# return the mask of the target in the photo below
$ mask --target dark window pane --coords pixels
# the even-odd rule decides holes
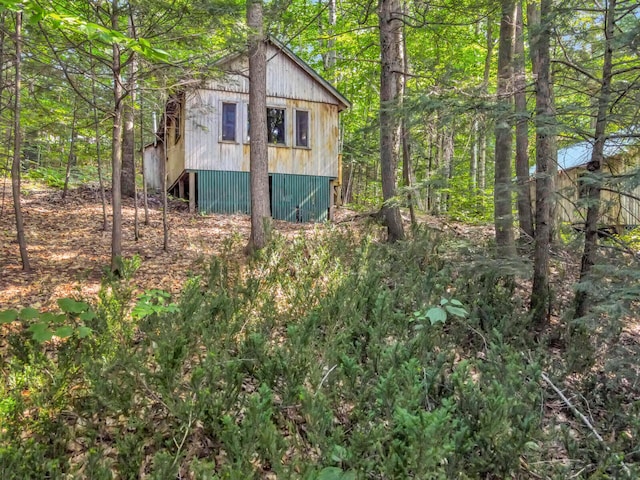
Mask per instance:
[[[303,147],[309,147],[309,112],[305,111],[296,111],[296,146]]]
[[[222,103],[222,141],[236,141],[236,104],[230,103]]]
[[[285,110],[277,108],[267,108],[268,143],[279,144],[286,144],[285,137]]]

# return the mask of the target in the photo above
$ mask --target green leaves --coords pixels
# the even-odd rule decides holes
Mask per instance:
[[[68,313],[74,313],[79,314],[85,312],[90,308],[88,304],[84,302],[79,302],[74,300],[70,298],[63,298],[57,300],[57,302],[62,311]]]
[[[432,307],[425,311],[415,311],[413,314],[413,320],[422,321],[428,320],[432,326],[438,323],[445,323],[450,315],[459,318],[466,318],[468,312],[460,301],[453,299],[450,300],[443,297],[440,302],[440,306]],[[417,325],[415,329],[424,328],[422,325]]]
[[[356,472],[352,471],[344,471],[338,467],[324,467],[317,476],[317,480],[356,480]]]
[[[171,313],[177,313],[179,310],[178,306],[174,303],[169,303],[171,298],[171,294],[165,291],[158,289],[152,289],[146,291],[139,299],[132,311],[131,316],[135,319],[141,319],[154,314]]]
[[[110,29],[96,23],[88,21],[78,16],[61,11],[46,10],[35,2],[27,0],[0,0],[0,8],[27,14],[27,21],[32,24],[45,23],[57,30],[62,30],[82,35],[89,40],[108,45],[118,44],[139,54],[148,60],[159,62],[168,62],[170,58],[169,53],[158,48],[154,48],[148,40],[141,38],[131,38],[116,30]]]
[[[1,311],[0,314],[0,324],[10,323],[14,321],[18,318],[18,313],[17,311],[12,309],[12,310]]]
[[[0,324],[5,324],[20,321],[25,325],[33,340],[39,343],[50,341],[54,336],[60,338],[69,338],[75,334],[80,338],[86,338],[94,331],[83,323],[96,318],[96,314],[88,303],[68,298],[63,298],[56,301],[63,313],[49,312],[43,312],[31,307],[24,308],[19,312],[13,309],[0,312]]]
[[[431,325],[435,325],[437,323],[445,323],[447,316],[447,312],[443,308],[439,307],[432,307],[425,313],[425,317],[430,321]]]
[[[32,333],[32,338],[39,343],[43,343],[49,340],[53,337],[53,332],[49,329],[47,324],[43,323],[36,323],[31,325],[27,330]]]

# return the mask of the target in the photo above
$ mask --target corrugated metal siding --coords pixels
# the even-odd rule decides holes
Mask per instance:
[[[143,164],[145,179],[148,188],[151,190],[161,191],[163,187],[162,174],[162,162],[164,162],[164,150],[162,144],[158,143],[155,147],[151,145],[146,146],[143,151]]]
[[[629,192],[631,196],[603,190],[601,194],[601,211],[598,223],[605,225],[640,225],[640,201],[636,200],[640,197],[640,186],[636,187],[630,191],[623,185],[605,186],[615,189],[621,188],[621,192]],[[578,198],[578,175],[587,171],[582,168],[575,168],[560,173],[557,180],[556,213],[558,221],[573,224],[584,224],[586,216],[586,201]],[[532,197],[535,202],[535,182],[531,182]]]
[[[245,172],[213,171],[202,171],[197,171],[198,201],[198,209],[201,211],[217,213],[250,213],[250,197],[249,174]]]
[[[249,145],[245,143],[248,95],[216,91],[200,90],[187,96],[187,108],[184,145],[186,162],[184,168],[190,170],[249,171]],[[269,172],[276,173],[338,178],[339,135],[337,106],[319,103],[269,98],[267,103],[271,106],[278,106],[286,109],[286,146],[268,146]],[[220,118],[219,105],[223,102],[238,102],[237,121],[237,142],[220,142]],[[293,147],[294,137],[294,113],[296,109],[310,111],[310,149]]]
[[[271,44],[267,46],[267,95],[282,98],[306,100],[337,105],[339,101],[326,88],[285,54]],[[248,58],[244,56],[235,59],[220,67],[230,72],[219,79],[209,80],[208,85],[212,89],[248,93],[249,88],[248,75]],[[245,76],[239,75],[234,72],[242,72]]]
[[[272,174],[272,214],[273,218],[294,222],[317,222],[327,220],[330,203],[330,179],[326,177],[295,175]]]
[[[326,177],[298,175],[270,174],[272,218],[292,222],[319,222],[327,220],[331,201],[330,178]],[[248,172],[210,171],[199,170],[197,174],[198,194],[198,210],[215,213],[250,213],[250,181]]]

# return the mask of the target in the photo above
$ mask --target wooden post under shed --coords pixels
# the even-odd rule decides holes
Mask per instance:
[[[189,213],[195,213],[196,201],[196,189],[195,172],[188,172],[189,180]]]

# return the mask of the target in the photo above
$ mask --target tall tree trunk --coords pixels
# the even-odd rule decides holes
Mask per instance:
[[[62,195],[63,201],[66,197],[68,190],[72,167],[75,162],[75,151],[77,136],[77,111],[78,113],[77,98],[74,102],[72,122],[71,131],[71,137],[69,150],[63,190]]]
[[[123,114],[124,124],[122,142],[122,162],[121,181],[122,195],[128,197],[134,197],[135,193],[135,133],[135,98],[136,66],[135,53],[132,53],[132,57],[128,66],[128,74],[126,80],[125,90],[130,99],[123,104]],[[135,33],[132,14],[131,12],[128,17],[128,34],[130,38],[135,38]]]
[[[453,176],[453,166],[454,144],[454,134],[455,126],[443,129],[442,146],[443,176],[446,180],[446,191],[448,191],[448,187]],[[450,207],[450,198],[449,193],[444,193],[442,196],[442,208],[443,212],[448,212]]]
[[[266,47],[263,23],[263,7],[262,0],[247,0],[247,23],[250,29],[248,42],[249,60],[249,107],[251,131],[250,140],[250,178],[251,200],[251,235],[246,249],[248,253],[264,248],[268,242],[267,233],[267,226],[271,218],[268,165],[266,94]]]
[[[148,226],[149,224],[148,198],[147,185],[147,180],[144,165],[144,121],[143,98],[141,92],[139,96],[140,112],[139,118],[141,155],[141,171],[143,187],[143,193],[144,224]],[[154,139],[154,147],[155,145],[156,133],[155,122],[154,123],[153,135]]]
[[[495,128],[495,166],[494,189],[494,216],[496,240],[499,255],[505,257],[515,255],[515,247],[513,231],[513,222],[511,188],[512,128],[511,124],[512,102],[512,87],[511,83],[513,67],[513,52],[515,29],[515,0],[501,0],[502,14],[500,25],[497,93],[499,110]]]
[[[469,169],[469,181],[468,185],[469,189],[469,194],[474,198],[476,194],[477,184],[478,160],[478,150],[479,146],[478,137],[478,130],[479,124],[477,115],[472,119],[471,128],[471,141]]]
[[[548,174],[549,178],[548,183],[549,192],[546,201],[549,205],[549,226],[548,230],[551,244],[555,241],[556,233],[556,222],[557,218],[556,211],[557,206],[556,197],[556,181],[558,173],[557,156],[557,140],[555,134],[548,138],[549,143],[548,147],[550,150],[548,156],[550,163],[548,166]],[[532,72],[536,79],[539,71],[539,58],[536,51],[537,47],[536,33],[541,29],[540,9],[538,4],[534,2],[529,2],[527,6],[528,28],[530,48],[530,55],[532,63]],[[548,83],[550,103],[554,115],[553,124],[555,127],[555,103],[553,89],[553,72],[550,70]],[[534,230],[534,236],[538,232]]]
[[[91,80],[92,102],[93,117],[95,132],[96,154],[98,174],[100,192],[101,196],[102,213],[103,221],[102,230],[106,232],[108,229],[108,225],[104,179],[102,164],[100,126],[97,103],[98,99],[96,87],[95,59],[91,51],[91,47],[90,46],[91,70]]]
[[[21,187],[20,170],[21,146],[21,86],[22,74],[21,70],[22,42],[22,12],[17,12],[15,23],[15,62],[14,123],[13,127],[14,131],[14,140],[13,157],[11,173],[12,181],[12,192],[13,196],[17,238],[22,262],[23,271],[27,273],[31,273],[31,268],[28,256],[21,204]]]
[[[404,230],[400,213],[399,206],[390,204],[396,195],[396,173],[398,162],[400,146],[400,118],[398,114],[398,108],[401,104],[401,92],[400,88],[402,73],[402,67],[400,54],[402,33],[401,10],[399,0],[380,0],[378,8],[380,37],[381,64],[380,87],[380,147],[383,206],[381,211],[387,227],[389,243],[404,239]]]
[[[478,145],[478,176],[477,183],[480,194],[480,198],[481,206],[484,206],[484,192],[486,188],[486,168],[487,146],[487,131],[488,129],[487,118],[485,114],[481,114],[479,118]],[[491,15],[488,14],[486,28],[486,52],[484,68],[483,81],[481,88],[481,95],[486,96],[488,91],[488,86],[491,70],[491,66],[493,54],[493,21]]]
[[[598,108],[595,132],[595,141],[590,160],[586,167],[593,179],[586,185],[588,202],[585,230],[584,250],[581,261],[580,282],[585,282],[588,278],[596,259],[597,249],[597,224],[600,211],[600,196],[602,184],[602,175],[603,151],[606,138],[606,130],[608,119],[608,109],[610,104],[613,56],[613,49],[615,26],[615,16],[616,0],[608,0],[605,18],[605,48],[602,71],[602,82],[598,102]],[[576,293],[575,302],[575,319],[585,316],[589,310],[589,301],[586,289],[581,289]]]
[[[121,57],[120,46],[114,42],[112,48],[113,100],[114,98],[113,119],[112,146],[112,227],[111,269],[115,273],[120,273],[120,259],[122,251],[122,223],[121,188],[122,144],[123,95],[124,91],[121,76]],[[112,29],[118,31],[118,22],[119,0],[112,0],[111,22]]]
[[[551,170],[555,168],[554,150],[555,136],[555,115],[551,95],[550,60],[551,6],[552,0],[541,0],[540,9],[540,22],[531,40],[535,68],[537,73],[536,88],[536,181],[535,185],[536,191],[534,252],[534,266],[531,305],[532,321],[539,330],[546,325],[549,315],[551,298],[549,289],[550,203],[552,195]]]
[[[403,176],[404,186],[408,189],[407,196],[407,201],[410,214],[411,223],[412,227],[417,225],[417,220],[415,210],[415,195],[413,189],[413,168],[411,158],[411,146],[410,131],[407,119],[408,113],[404,109],[402,115],[401,130],[402,148],[403,170]],[[402,29],[401,50],[402,79],[400,96],[403,102],[406,96],[407,82],[407,77],[409,69],[409,65],[408,54],[406,45],[405,27],[403,23]],[[406,1],[403,5],[403,13],[407,13]]]
[[[516,120],[516,154],[515,167],[518,187],[517,192],[517,205],[520,230],[532,240],[534,234],[531,206],[531,196],[529,184],[528,125],[528,117],[526,95],[525,59],[524,42],[523,17],[523,0],[517,0],[517,11],[516,33],[514,55],[514,93]]]
[[[164,121],[163,128],[163,145],[162,166],[161,170],[162,174],[162,198],[163,210],[162,214],[163,228],[163,251],[168,253],[169,247],[169,233],[168,210],[168,195],[167,191],[168,185],[167,186],[168,172],[168,146],[169,142],[168,135],[168,116],[165,111],[163,117]],[[168,105],[168,98],[164,98],[163,105]],[[165,84],[163,91],[167,92]]]

